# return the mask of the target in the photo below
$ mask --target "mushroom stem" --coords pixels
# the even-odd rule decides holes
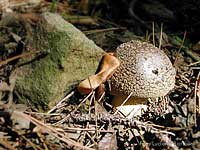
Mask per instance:
[[[78,91],[82,94],[86,94],[90,93],[90,92],[98,87],[108,79],[110,78],[110,77],[119,66],[120,64],[119,60],[112,54],[114,53],[107,53],[103,56],[102,61],[102,63],[100,67],[100,71],[96,74],[89,77],[85,80],[81,82],[78,86]]]
[[[115,113],[121,112],[120,113],[121,115],[125,117],[130,118],[130,119],[137,115],[141,115],[142,109],[146,109],[148,107],[145,105],[147,102],[147,98],[128,97],[119,95],[117,96],[115,96],[112,101],[112,105],[117,109]]]
[[[116,97],[115,95],[112,101],[112,105],[115,107],[117,107],[123,105],[131,105],[142,104],[146,104],[147,102],[147,98],[142,98],[132,97],[128,98],[128,99],[124,104],[124,102],[127,97],[128,96],[117,95]]]

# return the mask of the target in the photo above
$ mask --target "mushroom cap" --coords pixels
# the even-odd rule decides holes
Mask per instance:
[[[110,93],[114,95],[123,95],[129,96],[132,92],[132,97],[149,98],[154,98],[166,95],[173,88],[175,84],[175,77],[176,73],[175,69],[169,59],[167,55],[161,50],[149,43],[136,40],[131,41],[126,43],[121,44],[116,50],[116,55],[120,62],[121,63],[118,69],[114,73],[109,80],[111,92]]]

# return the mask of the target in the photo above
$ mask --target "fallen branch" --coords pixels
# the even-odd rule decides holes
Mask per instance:
[[[145,123],[134,119],[130,119],[124,118],[118,115],[106,114],[108,113],[102,114],[104,113],[96,115],[94,114],[88,115],[90,114],[74,114],[72,113],[70,117],[65,120],[65,122],[81,124],[89,122],[91,124],[95,124],[95,120],[96,121],[99,123],[107,123],[111,122],[114,125],[122,125],[127,126],[131,128],[140,128],[148,132],[151,132],[153,134],[159,133],[168,134],[174,136],[176,135],[174,133],[163,130],[158,129],[153,127],[152,124]]]

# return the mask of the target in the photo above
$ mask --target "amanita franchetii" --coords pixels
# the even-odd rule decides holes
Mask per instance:
[[[96,74],[91,76],[87,79],[81,82],[78,87],[79,93],[86,94],[99,86],[104,82],[109,81],[110,85],[110,94],[115,96],[112,102],[113,106],[120,110],[125,116],[130,114],[132,109],[132,105],[145,103],[148,98],[155,98],[159,97],[164,96],[174,87],[176,71],[166,54],[161,50],[149,43],[136,40],[131,41],[126,43],[121,44],[116,50],[114,54],[107,53],[102,60],[100,67],[100,71]],[[130,96],[129,100],[124,103],[125,98]],[[120,105],[124,102],[123,106]]]

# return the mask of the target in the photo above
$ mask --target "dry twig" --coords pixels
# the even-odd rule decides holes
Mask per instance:
[[[48,133],[59,139],[61,141],[71,146],[72,146],[83,149],[94,150],[92,149],[82,145],[79,143],[67,137],[62,133],[57,131],[54,127],[48,125],[38,120],[37,119],[22,112],[17,111],[13,111],[13,113],[17,116],[22,117],[30,121],[34,124],[40,129],[44,130]]]

